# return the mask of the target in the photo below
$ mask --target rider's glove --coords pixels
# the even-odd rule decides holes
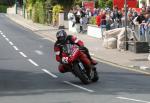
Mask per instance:
[[[62,63],[67,64],[72,62],[72,59],[69,57],[62,57]]]
[[[62,57],[62,63],[67,64],[69,61],[68,62],[69,58],[67,57]]]

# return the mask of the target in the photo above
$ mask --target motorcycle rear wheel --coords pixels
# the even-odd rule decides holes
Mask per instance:
[[[95,67],[93,68],[94,76],[91,80],[92,82],[96,82],[100,79],[99,78],[96,68]]]

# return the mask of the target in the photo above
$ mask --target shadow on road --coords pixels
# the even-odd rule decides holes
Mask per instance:
[[[44,73],[40,72],[32,72],[24,71],[8,70],[0,69],[0,97],[5,96],[12,96],[31,95],[39,95],[49,93],[80,93],[85,92],[85,91],[71,86],[67,84],[63,83],[63,80],[64,82],[66,77],[68,82],[69,81],[73,83],[95,91],[95,92],[91,94],[96,95],[118,95],[119,93],[138,94],[150,94],[150,84],[149,80],[150,80],[149,76],[144,75],[139,73],[117,72],[111,71],[113,72],[108,71],[110,72],[102,71],[104,72],[99,72],[100,78],[100,80],[96,83],[92,83],[88,85],[83,85],[79,80],[74,77],[68,78],[71,76],[66,75],[65,78],[61,78],[55,79]]]
[[[100,78],[99,83],[94,83],[91,87],[95,90],[98,95],[117,95],[121,93],[134,94],[150,94],[150,84],[149,80],[150,82],[150,77],[139,73],[128,73],[112,72],[100,72]]]
[[[41,94],[50,93],[72,92],[73,91],[70,87],[69,89],[70,86],[66,85],[67,84],[62,83],[62,81],[53,78],[43,72],[44,73],[40,72],[40,73],[21,71],[12,70],[8,70],[0,69],[0,97],[3,96],[13,96],[20,95],[18,96],[25,95],[37,95]]]

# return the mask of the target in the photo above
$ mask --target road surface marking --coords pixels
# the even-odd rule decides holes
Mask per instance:
[[[53,74],[47,70],[45,69],[43,69],[41,70],[48,74],[54,78],[58,78],[58,76],[57,76],[54,74]]]
[[[78,85],[72,83],[67,81],[64,81],[64,83],[68,84],[81,89],[92,93],[95,92],[95,91],[88,89]]]
[[[39,50],[35,50],[35,54],[36,53],[39,55],[43,55],[43,52]]]
[[[37,63],[30,59],[28,59],[29,62],[36,66],[39,66]]]
[[[6,37],[7,36],[3,35],[3,32],[2,35],[5,39]]]
[[[138,102],[145,103],[150,103],[149,101],[147,101],[135,99],[123,97],[116,97],[119,99],[125,100]]]
[[[45,40],[49,40],[49,38],[45,37],[41,39]]]
[[[15,46],[12,47],[17,51],[20,50]]]
[[[10,46],[11,45],[15,45],[13,43],[9,41]]]
[[[43,39],[48,40],[52,41],[50,42],[55,42],[56,40],[49,37],[50,38],[44,37],[41,39],[45,40]]]
[[[9,39],[8,38],[4,38],[8,41],[9,43]]]
[[[23,52],[19,52],[22,56],[26,58],[27,57]]]

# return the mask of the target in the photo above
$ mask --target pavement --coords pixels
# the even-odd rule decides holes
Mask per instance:
[[[116,49],[107,49],[102,46],[103,42],[103,40],[101,39],[92,37],[85,34],[80,34],[82,33],[76,34],[72,33],[67,30],[69,29],[66,29],[66,32],[69,34],[76,35],[78,38],[79,39],[84,41],[86,47],[88,47],[91,54],[96,60],[100,62],[105,63],[122,68],[126,69],[140,72],[146,74],[150,74],[150,62],[148,59],[148,57],[149,53],[135,53],[128,51],[120,51]],[[47,39],[53,41],[51,42],[55,42],[56,38],[55,36],[57,31],[58,31],[58,28],[51,25],[49,26],[41,24],[34,23],[30,20],[24,19],[22,16],[13,14],[6,14],[6,18],[7,17],[17,23],[31,30],[35,33],[43,37],[43,39]]]

